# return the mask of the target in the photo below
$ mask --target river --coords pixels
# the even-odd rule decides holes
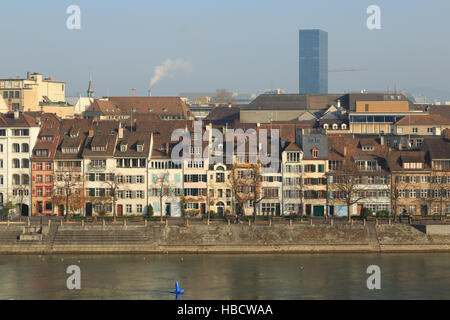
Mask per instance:
[[[202,254],[134,255],[0,255],[0,299],[175,299],[174,295],[168,292],[174,289],[174,284],[177,280],[186,293],[180,299],[278,299],[282,300],[297,299],[450,299],[450,253],[384,254],[358,254],[269,254],[265,255],[247,254],[223,255]],[[68,265],[79,265],[81,272],[81,290],[68,290],[65,282],[69,276],[66,272]],[[381,290],[367,290],[366,281],[369,276],[366,272],[368,265],[378,265],[381,270]]]

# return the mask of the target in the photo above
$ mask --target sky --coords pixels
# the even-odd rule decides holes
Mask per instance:
[[[213,92],[220,88],[242,93],[257,93],[269,88],[282,88],[287,93],[298,93],[298,30],[316,28],[327,31],[329,40],[329,69],[365,67],[368,71],[329,73],[329,93],[338,93],[366,89],[370,91],[393,89],[430,87],[439,90],[450,91],[450,18],[450,0],[371,0],[321,0],[311,1],[289,0],[155,0],[147,1],[129,0],[125,1],[79,0],[25,0],[4,2],[0,11],[1,43],[0,78],[25,77],[27,71],[41,73],[67,83],[66,95],[86,94],[90,72],[96,96],[129,95],[134,87],[138,96],[146,95],[156,67],[168,59],[182,62],[182,66],[174,70],[153,85],[152,96],[177,95],[182,92]],[[367,6],[376,4],[381,8],[381,30],[369,30],[365,22],[369,16],[366,12]],[[65,12],[70,5],[78,5],[81,10],[81,30],[70,30],[65,25],[70,15]]]

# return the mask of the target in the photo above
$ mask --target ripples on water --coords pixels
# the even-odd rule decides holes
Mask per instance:
[[[176,298],[168,292],[173,290],[175,281],[179,282],[181,288],[185,289],[184,299],[369,299],[450,299],[450,254],[446,253],[429,254],[313,254],[259,255],[244,254],[234,255],[61,255],[41,256],[5,255],[0,257],[0,299],[172,299]],[[366,267],[373,264],[381,267],[381,290],[368,290],[366,286]],[[67,276],[66,268],[72,264],[80,265],[81,271],[81,290],[67,290],[66,285]]]

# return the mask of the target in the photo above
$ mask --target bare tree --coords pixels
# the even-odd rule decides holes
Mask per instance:
[[[160,211],[161,213],[160,218],[161,223],[163,220],[163,202],[164,198],[170,196],[170,191],[169,174],[166,170],[165,172],[159,173],[156,178],[157,193],[158,199],[159,197]]]
[[[332,174],[333,181],[330,185],[330,191],[332,191],[337,195],[334,197],[334,201],[341,200],[345,203],[348,209],[348,220],[351,221],[351,206],[368,197],[364,189],[366,188],[360,187],[362,175],[359,172],[354,164],[349,160],[344,160],[341,170],[336,172]]]
[[[105,192],[105,196],[108,197],[110,203],[112,203],[113,214],[114,220],[116,219],[117,215],[116,209],[116,205],[118,197],[118,192],[120,188],[120,185],[118,176],[116,172],[115,171],[111,171],[107,173],[106,172],[105,178],[104,185],[106,185],[109,192]]]
[[[391,211],[393,214],[395,222],[397,219],[397,213],[398,209],[397,205],[399,197],[399,176],[394,176],[391,172],[391,178],[390,180],[391,184],[390,193]]]
[[[53,202],[58,205],[63,204],[65,205],[64,216],[67,218],[68,213],[71,208],[82,208],[86,200],[84,193],[84,186],[83,181],[81,175],[81,171],[76,168],[77,167],[70,166],[66,167],[60,167],[56,169],[54,174],[56,178],[54,186],[53,198]]]
[[[260,168],[259,164],[251,164],[244,166],[234,165],[232,168],[230,177],[232,189],[234,194],[234,197],[237,202],[238,206],[237,210],[239,214],[242,214],[244,205],[249,201],[253,201],[253,221],[255,221],[257,212],[257,206],[260,201],[264,199],[261,193],[261,187],[262,177],[260,173]]]
[[[437,198],[439,205],[439,213],[441,221],[444,214],[444,203],[447,198],[447,190],[449,190],[449,173],[444,171],[440,174],[437,170],[433,170],[430,178],[431,188],[430,193],[431,191],[432,195],[430,195],[431,203],[433,203],[433,199]]]

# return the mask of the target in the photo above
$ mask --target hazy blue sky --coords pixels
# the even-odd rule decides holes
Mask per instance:
[[[329,74],[329,92],[365,89],[372,90],[393,88],[396,83],[399,88],[428,87],[450,91],[450,0],[373,1],[357,0],[326,1],[274,0],[238,0],[216,1],[212,0],[118,1],[59,1],[42,0],[38,1],[10,1],[3,3],[0,11],[1,41],[0,77],[25,76],[27,71],[38,72],[66,82],[68,95],[86,91],[90,72],[92,72],[96,95],[128,95],[134,87],[137,95],[145,95],[155,67],[168,58],[189,60],[194,67],[193,72],[179,71],[171,78],[165,78],[153,86],[153,95],[176,95],[181,92],[215,91],[218,87],[241,92],[257,92],[269,87],[282,88],[291,93],[298,92],[298,28],[321,28],[329,33],[329,68],[364,67],[369,71]],[[381,7],[381,30],[368,30],[366,26],[366,7],[374,3]],[[71,3],[81,7],[81,30],[68,30],[66,9]]]

